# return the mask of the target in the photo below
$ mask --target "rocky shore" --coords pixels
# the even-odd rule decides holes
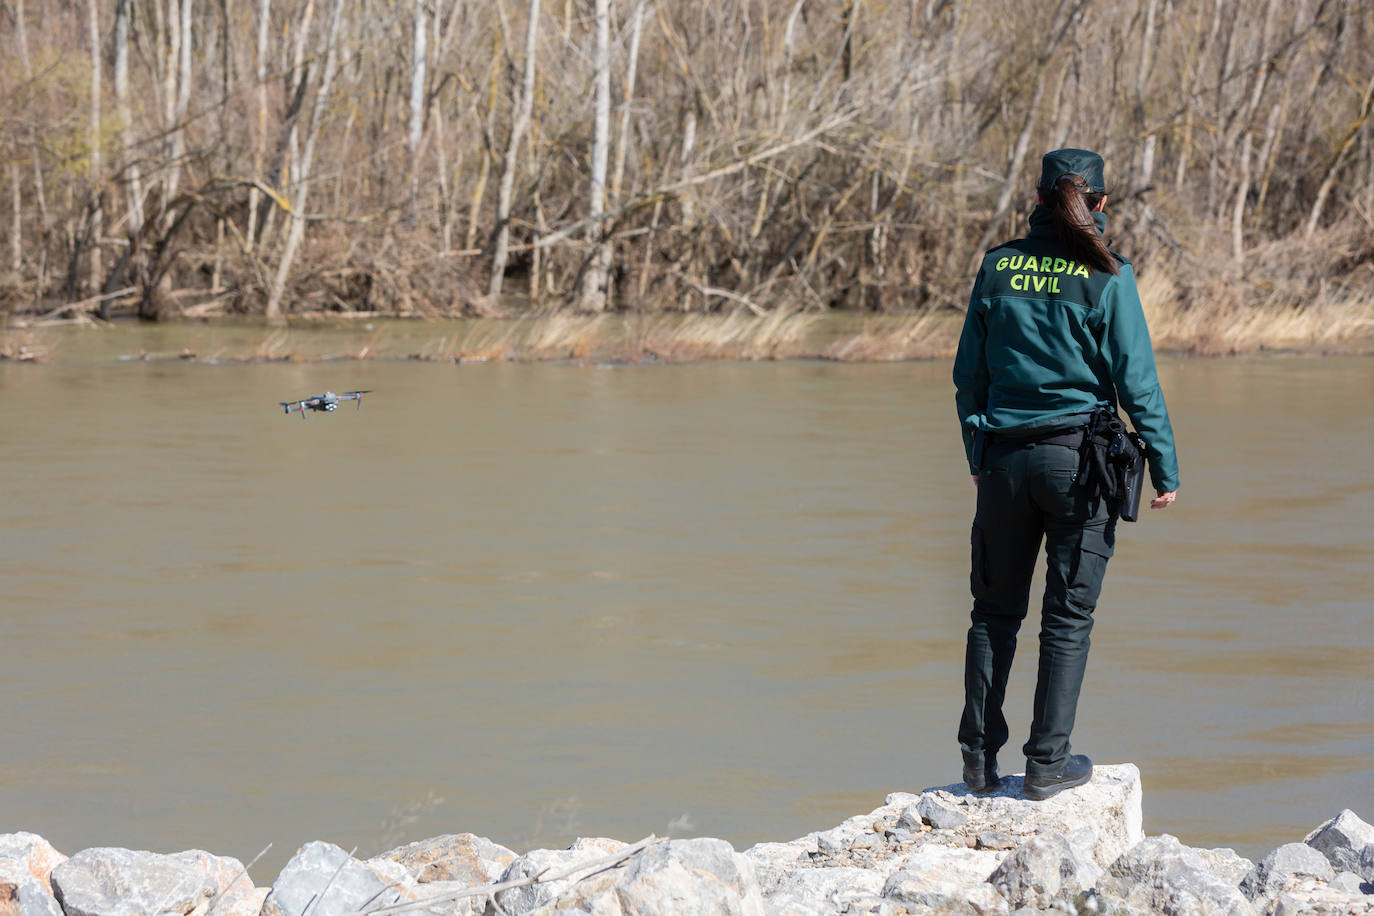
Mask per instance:
[[[471,916],[683,914],[757,914],[761,916],[810,916],[814,914],[1121,914],[1226,914],[1230,916],[1374,916],[1374,828],[1348,809],[1315,828],[1302,843],[1283,844],[1255,863],[1228,849],[1189,848],[1170,835],[1144,836],[1139,771],[1126,764],[1098,767],[1091,783],[1039,803],[1024,800],[1019,777],[1005,778],[996,794],[977,798],[959,784],[888,796],[883,807],[792,841],[763,843],[739,853],[723,839],[645,839],[633,844],[602,838],[580,839],[565,849],[517,853],[483,837],[460,833],[422,840],[361,861],[329,842],[313,842],[301,847],[269,886],[258,886],[240,861],[197,850],[167,854],[98,847],[63,856],[37,833],[0,834],[0,916],[389,916],[401,913]]]

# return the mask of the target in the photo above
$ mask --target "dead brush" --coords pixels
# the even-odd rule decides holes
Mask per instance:
[[[821,319],[821,315],[778,309],[760,317],[740,309],[725,314],[695,313],[686,315],[662,313],[636,315],[627,319],[622,357],[629,359],[655,358],[671,362],[730,359],[753,360],[783,359],[811,355],[809,340],[812,330]]]
[[[824,349],[822,354],[825,358],[843,362],[877,362],[945,358],[952,358],[957,346],[962,321],[950,313],[930,310],[916,315],[893,320],[866,321],[859,332],[839,338]]]
[[[1374,290],[1352,282],[1332,283],[1331,276],[1351,277],[1350,261],[1371,255],[1362,251],[1361,233],[1349,224],[1328,229],[1309,240],[1288,238],[1264,244],[1247,253],[1246,262],[1224,261],[1209,266],[1179,255],[1159,259],[1141,272],[1138,289],[1156,348],[1200,356],[1237,355],[1277,349],[1362,352],[1374,348]]]

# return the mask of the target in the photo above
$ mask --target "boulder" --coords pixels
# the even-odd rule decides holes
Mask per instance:
[[[1081,851],[1062,834],[1047,834],[1028,841],[1009,854],[986,881],[1014,908],[1029,907],[1045,910],[1057,902],[1071,902],[1081,893],[1094,888],[1103,871],[1088,853]]]
[[[1345,809],[1336,817],[1320,826],[1305,838],[1304,842],[1322,853],[1336,870],[1353,872],[1360,875],[1366,882],[1374,882],[1374,827],[1360,819],[1353,811]]]
[[[895,861],[893,870],[927,875],[933,879],[958,882],[972,887],[984,884],[1005,858],[1005,853],[973,849],[963,845],[951,846],[927,842]]]
[[[261,916],[300,916],[310,906],[310,916],[344,916],[371,907],[383,906],[414,897],[404,869],[394,863],[381,866],[360,862],[336,845],[317,841],[302,846],[287,864],[274,882],[261,908]]]
[[[381,854],[374,859],[386,860],[400,864],[415,881],[421,884],[436,882],[461,882],[471,887],[494,883],[517,857],[515,852],[488,839],[468,833],[445,835],[412,843]]]
[[[499,883],[523,880],[540,875],[554,876],[625,850],[630,844],[604,838],[580,838],[565,850],[533,850],[514,859],[498,879]],[[512,916],[529,913],[571,891],[574,886],[581,885],[579,893],[589,894],[613,883],[617,876],[606,870],[592,876],[592,868],[555,880],[547,880],[501,891],[495,896],[500,908]]]
[[[968,824],[968,816],[953,806],[946,803],[933,793],[922,796],[914,807],[914,813],[921,822],[935,829],[958,829]]]
[[[1131,912],[1194,913],[1221,916],[1254,916],[1256,910],[1237,886],[1214,871],[1215,862],[1226,859],[1224,855],[1210,855],[1183,845],[1173,836],[1166,834],[1143,840],[1112,863],[1098,884],[1098,891],[1108,902],[1107,913],[1113,905]]]
[[[54,895],[67,916],[139,916],[168,913],[203,914],[214,900],[216,915],[249,912],[254,900],[261,901],[238,860],[195,850],[167,855],[117,848],[94,848],[81,851],[52,870],[51,878]]]
[[[18,832],[9,834],[0,835],[0,859],[17,859],[22,863],[27,871],[43,884],[51,894],[50,872],[56,867],[66,861],[67,857],[58,851],[44,838],[36,834],[25,832]]]
[[[727,841],[710,838],[674,840],[650,846],[636,854],[613,871],[613,883],[579,885],[533,911],[532,916],[553,916],[557,914],[594,914],[598,916],[666,916],[704,914],[727,916],[763,916],[763,900],[749,859],[735,852]]]
[[[63,916],[62,909],[45,884],[32,874],[20,858],[0,858],[0,916]]]
[[[941,878],[928,872],[902,870],[892,874],[883,885],[882,897],[908,911],[937,913],[950,916],[1005,916],[1012,911],[1007,900],[988,884],[974,884]]]
[[[1023,776],[1003,778],[999,792],[986,796],[973,796],[962,783],[928,790],[922,794],[964,814],[968,821],[958,829],[975,845],[981,834],[993,833],[1013,838],[1018,845],[1034,835],[1056,833],[1070,836],[1088,826],[1096,837],[1092,855],[1099,866],[1105,868],[1143,839],[1142,795],[1139,771],[1133,764],[1096,766],[1091,781],[1083,786],[1061,792],[1044,801],[1028,801],[1023,796]],[[918,800],[912,796],[900,794],[888,797],[911,804]]]
[[[1365,881],[1359,874],[1352,872],[1339,872],[1331,882],[1329,886],[1334,889],[1345,893],[1356,894],[1374,895],[1374,884]]]
[[[1335,872],[1327,858],[1318,850],[1303,843],[1290,843],[1279,847],[1257,864],[1240,884],[1240,888],[1251,901],[1271,902],[1305,881],[1326,884],[1335,879]]]
[[[821,868],[801,868],[782,874],[764,898],[767,913],[839,913],[862,901],[880,897],[885,883],[885,876],[871,869],[854,866],[838,866]]]
[[[1331,887],[1308,881],[1289,891],[1280,894],[1271,912],[1271,916],[1374,916],[1374,897],[1358,893],[1352,894]]]

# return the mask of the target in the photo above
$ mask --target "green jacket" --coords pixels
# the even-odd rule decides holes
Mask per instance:
[[[957,406],[972,474],[972,439],[975,429],[1022,432],[1065,425],[1069,418],[1100,406],[1115,410],[1118,403],[1147,444],[1150,479],[1157,491],[1174,490],[1180,485],[1172,429],[1157,375],[1152,346],[1130,263],[1117,255],[1122,267],[1116,276],[1067,260],[1049,211],[1038,205],[1031,215],[1029,236],[992,249],[985,255],[974,285],[953,369]],[[1105,214],[1093,213],[1100,234],[1105,227]]]

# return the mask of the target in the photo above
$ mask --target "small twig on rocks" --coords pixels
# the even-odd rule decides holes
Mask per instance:
[[[313,904],[318,910],[318,904],[323,898],[330,888],[335,880],[345,867],[352,859],[357,850],[356,845],[341,863],[324,887],[318,894],[311,898],[301,912],[301,916],[305,916]]]
[[[205,916],[210,916],[214,909],[229,890],[238,880],[246,875],[249,869],[271,849],[273,843],[269,842],[250,862],[243,866],[231,881],[213,895],[206,909]]]
[[[463,889],[417,900],[401,902],[372,910],[366,913],[353,913],[348,916],[385,916],[425,907],[437,903],[451,901],[470,897],[491,895],[494,901],[496,893],[509,889],[562,880],[581,872],[586,872],[579,881],[619,864],[650,847],[668,840],[651,835],[617,853],[579,864],[558,873],[548,874],[548,869],[531,876],[510,881]]]

